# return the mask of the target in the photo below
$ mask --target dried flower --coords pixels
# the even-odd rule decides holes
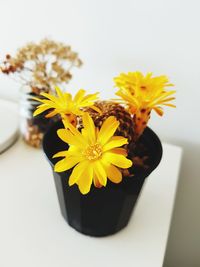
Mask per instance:
[[[176,107],[169,101],[176,99],[170,96],[176,92],[174,91],[167,91],[165,87],[173,86],[173,84],[169,83],[168,78],[164,75],[162,76],[152,77],[152,73],[147,73],[145,77],[141,72],[130,72],[126,74],[122,73],[118,77],[114,78],[115,84],[119,89],[116,93],[116,95],[120,96],[124,102],[128,105],[129,111],[134,115],[135,127],[135,131],[137,138],[141,135],[146,127],[148,120],[149,120],[151,111],[153,110],[162,117],[163,114],[163,110],[161,106],[165,106]]]
[[[6,75],[13,74],[18,77],[20,82],[24,84],[30,85],[31,87],[38,88],[42,91],[49,91],[53,89],[56,85],[69,82],[72,77],[71,70],[74,67],[79,67],[82,65],[82,61],[79,59],[78,54],[71,50],[71,47],[64,44],[47,39],[43,39],[40,43],[29,43],[23,47],[19,49],[14,57],[10,55],[6,55],[6,59],[0,66],[0,71]]]
[[[121,171],[117,168],[128,168],[132,166],[132,161],[126,158],[126,150],[119,147],[127,143],[127,139],[120,136],[113,136],[119,125],[119,122],[112,116],[106,119],[99,131],[97,127],[96,129],[92,119],[88,113],[84,113],[82,117],[84,127],[81,133],[72,125],[68,123],[68,129],[59,129],[57,133],[62,140],[70,145],[69,150],[59,152],[53,156],[55,157],[65,157],[56,163],[55,168],[55,172],[62,172],[74,168],[69,179],[69,185],[71,186],[77,184],[82,194],[87,194],[90,190],[93,181],[96,187],[106,186],[107,182],[107,178],[115,183],[121,182],[122,178]]]

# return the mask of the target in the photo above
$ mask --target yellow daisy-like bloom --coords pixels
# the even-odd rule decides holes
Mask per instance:
[[[86,91],[82,89],[79,90],[73,99],[71,94],[67,92],[63,92],[58,88],[60,87],[55,87],[57,95],[58,96],[55,96],[51,94],[45,93],[43,93],[39,94],[45,98],[41,98],[33,97],[36,101],[43,103],[42,104],[38,106],[33,115],[34,116],[38,115],[47,110],[51,109],[51,112],[45,116],[48,118],[52,117],[58,114],[60,114],[63,120],[75,121],[77,115],[82,115],[83,113],[82,108],[87,107],[91,107],[95,109],[95,107],[93,107],[94,101],[98,99],[98,93],[85,95]]]
[[[133,113],[141,108],[145,108],[154,109],[159,115],[163,115],[162,107],[161,109],[160,105],[170,106],[171,107],[176,107],[168,102],[176,98],[172,97],[169,97],[177,91],[166,91],[165,87],[173,86],[173,84],[169,83],[167,76],[161,75],[163,76],[152,77],[152,73],[147,73],[145,77],[141,72],[130,72],[127,74],[122,73],[118,77],[114,78],[115,84],[119,89],[119,90],[116,94],[124,99],[133,109]]]
[[[132,161],[126,158],[127,154],[126,150],[120,147],[127,143],[127,139],[121,136],[113,136],[119,125],[119,123],[115,117],[111,116],[105,120],[100,130],[96,128],[92,119],[88,113],[84,113],[82,117],[84,127],[80,133],[72,124],[68,124],[68,129],[59,129],[57,132],[58,136],[65,142],[69,144],[69,150],[59,152],[53,156],[55,157],[65,157],[56,163],[54,170],[57,172],[62,172],[74,168],[69,178],[69,185],[71,186],[77,184],[82,194],[87,194],[90,190],[92,183],[97,187],[106,186],[107,182],[107,178],[116,184],[122,181],[122,172],[117,168],[128,168],[132,166]]]
[[[140,136],[141,132],[142,133],[149,119],[151,110],[154,110],[158,115],[163,116],[163,111],[162,106],[176,107],[169,102],[175,99],[175,97],[170,96],[177,92],[172,90],[167,92],[166,87],[173,86],[173,84],[169,83],[167,76],[161,75],[163,76],[152,77],[152,73],[147,73],[145,77],[141,72],[130,72],[126,74],[124,73],[120,74],[119,76],[114,78],[115,85],[120,89],[116,93],[116,95],[120,96],[123,100],[128,106],[131,113],[135,115],[135,120],[136,130]]]

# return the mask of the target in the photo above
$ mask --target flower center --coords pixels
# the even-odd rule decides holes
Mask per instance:
[[[100,144],[96,143],[96,144],[88,146],[86,150],[84,152],[84,156],[89,160],[94,160],[100,157],[102,153],[102,148]]]

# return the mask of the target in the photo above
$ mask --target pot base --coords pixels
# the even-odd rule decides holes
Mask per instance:
[[[110,182],[105,188],[97,189],[93,187],[88,195],[81,195],[77,186],[69,187],[68,184],[68,175],[60,175],[54,172],[54,178],[62,215],[69,224],[71,226],[78,231],[84,234],[92,236],[104,236],[111,235],[121,230],[127,225],[131,215],[144,181],[144,179],[124,178],[129,180],[117,185]],[[130,187],[132,187],[132,192],[127,192],[126,188]]]

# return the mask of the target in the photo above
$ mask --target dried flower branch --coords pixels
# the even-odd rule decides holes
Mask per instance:
[[[7,75],[14,75],[18,77],[22,84],[26,84],[36,89],[36,95],[40,90],[47,92],[54,89],[55,85],[60,85],[63,83],[68,83],[72,77],[71,70],[74,67],[80,67],[82,64],[82,62],[78,56],[78,54],[71,50],[71,47],[66,45],[62,43],[47,39],[43,39],[40,43],[29,43],[23,47],[18,50],[15,56],[7,55],[5,59],[0,65],[0,71]]]

